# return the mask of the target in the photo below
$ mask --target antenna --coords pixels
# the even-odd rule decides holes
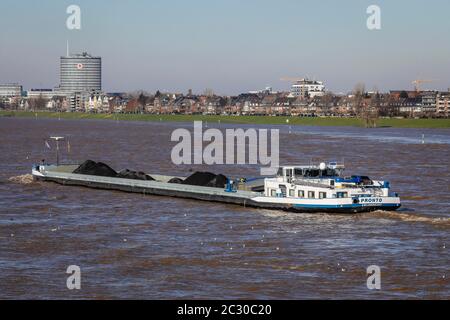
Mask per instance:
[[[64,137],[58,136],[52,136],[49,138],[56,141],[56,161],[58,167],[59,165],[59,142],[60,140],[64,140]]]

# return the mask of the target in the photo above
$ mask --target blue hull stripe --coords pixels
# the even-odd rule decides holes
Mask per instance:
[[[298,208],[317,208],[328,209],[349,208],[370,207],[398,207],[401,205],[399,204],[384,204],[370,205],[354,204],[334,205],[322,205],[298,204],[294,204],[293,207]]]

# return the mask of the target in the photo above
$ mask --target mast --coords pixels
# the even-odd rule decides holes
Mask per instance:
[[[50,139],[52,139],[56,141],[56,163],[58,167],[59,165],[59,142],[60,140],[64,140],[64,137],[54,136],[55,137],[50,137]]]

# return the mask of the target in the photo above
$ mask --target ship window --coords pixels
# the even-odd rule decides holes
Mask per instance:
[[[283,169],[281,168],[279,168],[277,174],[277,176],[283,176]]]
[[[277,196],[276,195],[276,190],[272,189],[270,191],[270,195],[273,197]]]
[[[305,194],[303,190],[299,190],[298,193],[298,197],[300,198],[304,198]]]
[[[308,198],[315,198],[315,192],[313,191],[308,191]]]
[[[281,191],[283,197],[286,197],[287,193],[287,189],[285,185],[279,185],[279,187]]]
[[[326,198],[326,192],[319,192],[319,198],[321,199]]]
[[[322,171],[322,176],[329,177],[331,177],[338,176],[338,172],[336,170],[329,168],[325,169],[327,170]]]
[[[294,189],[290,189],[289,192],[289,196],[291,197],[295,197],[295,190]]]
[[[305,172],[305,176],[308,177],[318,177],[320,173],[321,172],[317,169],[307,169]]]

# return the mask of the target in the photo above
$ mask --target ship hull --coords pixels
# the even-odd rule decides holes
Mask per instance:
[[[112,190],[158,196],[165,196],[238,205],[246,207],[288,211],[302,213],[328,213],[349,214],[381,210],[386,210],[390,211],[398,209],[400,206],[399,199],[394,198],[388,199],[383,199],[383,203],[375,205],[371,205],[356,203],[351,199],[312,199],[308,203],[308,199],[299,200],[290,198],[278,198],[266,197],[258,192],[244,191],[228,192],[221,188],[217,188],[177,184],[155,181],[143,181],[119,178],[104,177],[76,174],[70,172],[46,170],[43,172],[37,170],[33,170],[33,176],[36,180],[53,182],[64,185],[71,186],[79,186],[97,189]]]

